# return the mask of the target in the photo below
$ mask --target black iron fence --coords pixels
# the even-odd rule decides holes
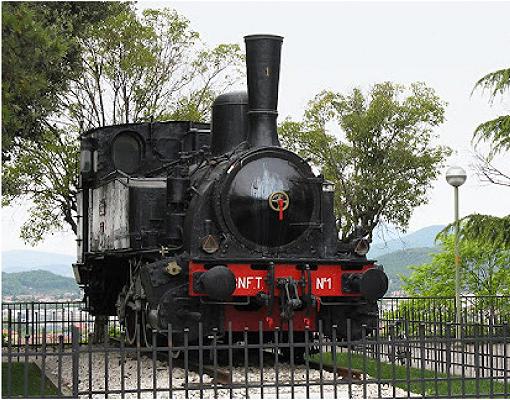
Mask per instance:
[[[9,333],[14,344],[21,344],[25,336],[29,335],[33,344],[42,343],[43,331],[47,344],[58,344],[59,336],[62,336],[65,344],[71,343],[71,332],[73,326],[78,326],[81,335],[79,343],[87,343],[90,333],[94,332],[94,317],[84,310],[84,305],[81,301],[71,302],[2,302],[2,329],[4,340]],[[432,329],[428,334],[445,336],[447,324],[455,321],[455,297],[387,297],[379,301],[379,315],[381,320],[394,321],[394,330],[396,335],[403,335],[404,326],[403,321],[408,322],[406,336],[414,336],[418,334],[419,323],[424,322],[434,323],[426,325]],[[510,320],[510,296],[462,296],[462,318],[469,330],[466,335],[480,335],[483,328],[490,320],[494,324],[501,324]],[[120,334],[120,327],[116,317],[110,317],[107,322],[107,330],[112,337]],[[477,325],[479,332],[474,332]]]
[[[404,314],[392,314],[398,311],[397,303],[413,299],[387,299],[382,302],[378,329],[374,332],[363,330],[361,339],[352,339],[347,321],[347,337],[339,337],[344,328],[319,326],[318,332],[304,331],[285,334],[278,328],[268,336],[262,329],[261,323],[257,332],[244,331],[240,334],[228,329],[222,334],[216,329],[197,342],[191,342],[189,331],[175,332],[170,325],[162,337],[153,333],[154,347],[142,346],[139,331],[136,345],[128,346],[116,320],[105,320],[103,344],[93,344],[94,322],[80,307],[80,303],[47,303],[3,304],[2,317],[4,338],[2,352],[2,397],[67,397],[72,398],[111,397],[115,398],[166,397],[172,398],[325,397],[373,398],[444,397],[510,397],[510,330],[501,310],[466,318],[459,325],[440,316],[432,320],[436,300],[428,299],[430,313],[414,312],[408,305]],[[323,332],[331,332],[327,337]]]
[[[380,318],[398,319],[429,322],[453,322],[456,318],[455,298],[451,296],[444,296],[440,297],[387,297],[380,300]],[[496,323],[499,322],[510,321],[510,296],[504,296],[461,296],[461,315],[464,322],[473,324],[482,323],[491,319]]]
[[[80,335],[80,343],[86,343],[90,333],[94,333],[95,317],[84,310],[85,303],[78,301],[69,301],[65,302],[2,302],[2,331],[3,341],[5,343],[9,334],[14,345],[21,345],[25,337],[29,336],[32,344],[36,345],[40,344],[45,340],[47,344],[58,344],[61,336],[65,345],[71,343],[72,328],[75,326],[79,328]],[[107,321],[107,330],[112,337],[120,332],[120,327],[116,317],[110,317]]]
[[[22,347],[16,347],[8,340],[3,350],[2,384],[4,397],[22,396],[27,397],[137,397],[203,398],[296,397],[372,397],[376,398],[439,397],[510,397],[509,346],[509,330],[506,324],[502,326],[490,324],[485,327],[489,335],[455,338],[456,326],[449,324],[448,337],[429,336],[424,333],[432,328],[421,322],[418,337],[363,334],[361,339],[340,338],[334,325],[330,337],[325,337],[321,325],[317,334],[306,330],[303,336],[295,334],[283,335],[277,328],[270,343],[262,331],[262,323],[258,332],[245,331],[237,340],[231,329],[221,336],[216,332],[194,344],[190,342],[187,330],[182,333],[173,332],[170,325],[163,341],[150,348],[138,344],[132,347],[126,346],[122,332],[117,341],[106,335],[103,344],[93,345],[91,339],[85,344],[80,344],[82,334],[77,326],[71,328],[71,345],[65,345],[61,334],[58,345],[48,345],[44,339],[40,345],[33,345],[28,334]],[[466,332],[467,325],[462,324],[459,331]],[[504,335],[495,335],[496,329]],[[391,324],[382,329],[391,329]]]

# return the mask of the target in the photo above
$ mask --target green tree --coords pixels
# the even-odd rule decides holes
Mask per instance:
[[[461,289],[464,293],[478,296],[489,295],[489,296],[510,294],[510,274],[508,274],[508,266],[510,262],[510,250],[501,248],[496,242],[492,245],[484,241],[480,241],[475,238],[461,240],[459,249],[462,259]],[[423,265],[411,267],[412,272],[410,276],[401,278],[404,282],[403,289],[409,295],[426,297],[447,296],[453,297],[455,293],[455,269],[454,234],[440,235],[439,243],[441,251],[433,255],[432,262]]]
[[[476,167],[482,181],[487,181],[494,184],[510,187],[510,174],[494,164],[493,160],[496,155],[504,155],[510,151],[510,115],[503,115],[481,124],[475,129],[473,137],[476,146],[480,141],[490,144],[490,152],[486,155],[477,152],[478,161]],[[477,240],[484,246],[496,246],[502,249],[510,250],[510,215],[501,218],[489,215],[473,214],[463,218],[460,231],[460,240],[465,241]],[[490,100],[491,104],[496,97],[505,95],[510,90],[510,69],[502,69],[483,76],[475,85],[473,91],[478,90],[489,91]],[[454,227],[450,225],[445,228],[442,235]],[[510,275],[510,269],[506,272]]]
[[[78,169],[78,159],[79,147],[76,135],[56,129],[45,129],[37,142],[28,140],[22,141],[13,149],[12,159],[4,164],[3,173],[3,189],[2,206],[13,205],[18,201],[29,201],[31,205],[29,217],[22,226],[20,235],[27,243],[36,244],[47,233],[61,230],[68,225],[76,234],[77,228],[76,216],[77,208],[76,200]]]
[[[83,58],[84,71],[78,79],[74,80],[66,100],[70,122],[85,129],[114,124],[148,120],[152,117],[156,119],[190,119],[201,122],[208,118],[210,106],[215,96],[237,82],[241,75],[240,70],[242,55],[238,45],[222,44],[210,50],[200,42],[199,34],[191,29],[188,20],[172,9],[144,10],[140,16],[132,10],[127,10],[106,20],[104,24],[92,29],[89,36],[83,40],[84,53]]]
[[[474,135],[474,139],[490,142],[492,149],[492,154],[503,152],[510,150],[510,115],[501,115],[492,120],[487,121],[479,125],[476,129]],[[480,79],[475,85],[475,90],[489,91],[491,104],[496,97],[505,95],[510,89],[510,68],[508,68],[489,73]]]
[[[496,165],[494,158],[498,155],[504,154],[510,150],[510,115],[501,115],[493,119],[482,123],[475,129],[473,137],[477,159],[476,169],[481,180],[494,184],[510,187],[510,172],[506,171],[503,167]],[[502,69],[490,73],[481,78],[475,85],[473,91],[480,90],[483,92],[489,92],[489,101],[491,105],[497,97],[504,97],[508,92],[510,88],[510,69]],[[487,143],[491,146],[487,155],[477,150],[477,146],[480,142]]]
[[[200,40],[199,34],[191,29],[187,19],[171,10],[146,10],[140,15],[129,9],[108,17],[100,24],[91,28],[87,37],[77,39],[83,48],[81,76],[71,79],[68,90],[59,94],[63,110],[47,119],[38,143],[21,140],[10,160],[4,164],[3,179],[3,205],[29,200],[32,205],[30,216],[21,229],[22,238],[34,245],[46,235],[67,225],[77,233],[75,196],[77,189],[78,135],[82,130],[113,124],[144,121],[153,116],[157,119],[174,118],[206,120],[211,103],[216,94],[228,88],[241,77],[240,68],[242,57],[239,46],[225,43],[209,50]]]
[[[474,213],[463,218],[459,222],[459,240],[468,242],[477,241],[480,246],[489,246],[504,250],[510,251],[510,215],[499,217],[488,215],[478,214]],[[450,233],[454,228],[453,223],[444,228],[437,237]],[[510,276],[510,265],[508,271]]]
[[[506,315],[510,310],[510,301],[505,297],[498,299],[494,296],[505,295],[510,295],[510,275],[508,267],[510,263],[510,250],[501,247],[498,242],[491,242],[479,237],[464,237],[459,244],[459,250],[462,257],[461,290],[466,295],[474,295],[476,300],[465,305],[473,317],[482,312],[485,316]],[[407,295],[423,297],[423,301],[414,300],[409,302],[402,302],[396,312],[402,314],[409,312],[419,315],[440,315],[445,320],[455,320],[455,309],[453,299],[455,295],[455,238],[453,234],[441,233],[438,238],[442,250],[438,253],[434,254],[431,263],[411,267],[412,272],[408,277],[400,276],[404,283],[402,287]],[[433,296],[433,302],[426,299]],[[469,224],[469,221],[464,221],[462,225]]]
[[[374,85],[366,95],[359,88],[346,95],[329,91],[320,92],[308,105],[302,121],[296,122],[288,119],[280,125],[280,131],[283,144],[308,159],[323,172],[325,177],[336,185],[335,198],[336,216],[340,220],[342,240],[350,240],[355,229],[358,225],[371,237],[373,229],[380,223],[391,223],[404,230],[407,226],[413,209],[427,202],[426,192],[438,174],[439,169],[449,152],[448,148],[433,145],[433,129],[444,122],[444,104],[431,88],[422,83],[414,83],[408,87],[388,82]]]
[[[81,46],[78,39],[85,35],[90,26],[99,23],[110,15],[115,15],[130,4],[115,2],[2,2],[2,154],[5,159],[16,144],[25,139],[38,139],[46,128],[48,116],[59,109],[60,105],[59,97],[67,88],[71,79],[79,75],[81,67]]]

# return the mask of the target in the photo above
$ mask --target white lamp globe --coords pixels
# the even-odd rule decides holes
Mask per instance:
[[[462,167],[456,166],[452,166],[447,170],[446,175],[446,179],[448,183],[449,184],[454,187],[458,187],[464,184],[467,178],[467,176],[466,172]]]

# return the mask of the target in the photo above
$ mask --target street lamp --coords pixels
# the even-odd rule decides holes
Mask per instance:
[[[459,238],[459,211],[458,188],[465,183],[467,177],[466,172],[462,167],[454,166],[448,169],[446,173],[446,179],[449,184],[454,187],[455,233],[455,245],[454,249],[455,257],[455,300],[456,314],[457,332],[456,336],[460,340],[461,309],[460,290],[461,292],[460,284],[461,280],[460,271]]]

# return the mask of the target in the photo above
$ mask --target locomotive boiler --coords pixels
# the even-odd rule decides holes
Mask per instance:
[[[95,315],[117,315],[125,328],[128,342],[133,343],[139,333],[149,345],[153,330],[164,331],[170,325],[177,341],[185,327],[189,330],[189,341],[208,336],[215,327],[222,335],[230,326],[233,332],[257,332],[261,323],[269,339],[277,326],[284,335],[291,321],[295,332],[316,331],[320,320],[327,336],[333,324],[338,326],[338,334],[345,337],[349,318],[353,339],[360,335],[362,324],[373,330],[377,319],[377,301],[387,290],[388,280],[381,267],[366,258],[369,242],[361,235],[349,243],[339,242],[333,203],[334,187],[320,175],[316,175],[307,161],[280,146],[277,131],[277,109],[282,37],[270,35],[246,36],[247,92],[226,93],[217,97],[212,106],[212,125],[187,121],[147,122],[101,127],[81,135],[78,260],[74,267],[76,279],[83,288],[88,311]]]

